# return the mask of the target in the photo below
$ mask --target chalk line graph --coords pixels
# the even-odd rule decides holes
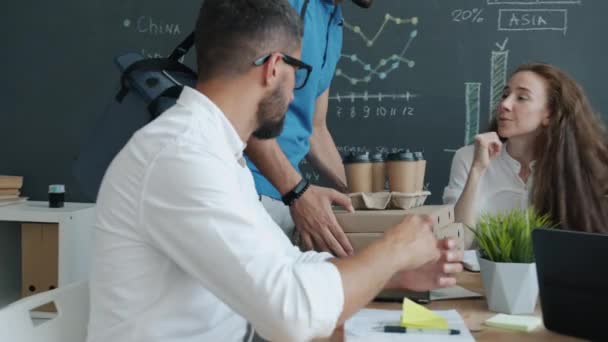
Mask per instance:
[[[377,31],[373,38],[369,38],[363,31],[360,26],[356,26],[352,25],[346,21],[344,21],[344,27],[350,30],[361,37],[368,47],[372,47],[376,41],[382,34],[386,26],[389,22],[393,22],[398,25],[410,24],[415,26],[418,25],[419,21],[417,17],[408,18],[406,19],[395,17],[387,13],[383,22],[380,27]]]
[[[387,78],[390,73],[398,69],[403,65],[412,68],[415,66],[415,61],[407,58],[405,56],[415,38],[419,35],[417,30],[413,30],[409,33],[408,38],[400,52],[381,59],[374,66],[360,58],[357,54],[342,54],[341,59],[358,64],[365,73],[361,76],[354,76],[347,73],[340,67],[336,69],[336,77],[341,77],[345,79],[353,85],[361,83],[370,83],[375,76],[382,81]],[[359,26],[354,26],[346,22],[344,24],[345,28],[360,36],[365,43],[367,47],[373,47],[376,42],[382,35],[388,23],[392,22],[398,25],[404,25],[406,24],[417,25],[419,21],[417,17],[406,19],[395,17],[386,13],[384,21],[371,39]]]

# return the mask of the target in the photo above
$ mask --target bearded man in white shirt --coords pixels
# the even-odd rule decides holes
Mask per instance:
[[[329,335],[351,315],[369,302],[384,287],[424,290],[455,284],[454,273],[461,271],[461,253],[456,251],[454,240],[437,241],[432,234],[429,219],[421,217],[409,217],[386,233],[383,238],[350,258],[336,259],[328,253],[302,252],[295,248],[259,202],[252,178],[243,157],[245,143],[251,135],[269,139],[280,133],[287,106],[300,79],[296,74],[309,72],[305,63],[299,61],[302,29],[298,15],[286,0],[204,0],[196,27],[196,40],[199,81],[195,89],[185,87],[175,106],[136,133],[111,164],[103,180],[98,199],[90,294],[89,342],[222,341],[242,341],[250,339],[254,330],[262,337],[276,341],[302,341]]]

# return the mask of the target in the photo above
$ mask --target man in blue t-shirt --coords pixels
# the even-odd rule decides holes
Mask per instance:
[[[329,87],[341,54],[343,21],[340,0],[289,0],[301,15],[304,23],[304,35],[302,45],[302,60],[314,67],[304,86],[294,92],[295,98],[289,107],[282,134],[276,139],[267,140],[249,139],[246,151],[248,158],[248,165],[252,172],[260,198],[266,209],[277,223],[292,238],[296,226],[303,248],[331,251],[338,256],[345,256],[353,253],[353,249],[343,230],[339,225],[331,208],[332,202],[352,211],[352,205],[348,196],[340,192],[346,191],[346,178],[341,159],[326,123],[328,104]],[[299,164],[305,157],[340,191],[308,184],[299,172]],[[358,6],[369,7],[371,0],[353,0]]]

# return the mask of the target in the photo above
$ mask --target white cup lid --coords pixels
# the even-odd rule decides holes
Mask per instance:
[[[64,193],[65,191],[65,185],[61,184],[55,184],[53,185],[49,185],[49,193]]]

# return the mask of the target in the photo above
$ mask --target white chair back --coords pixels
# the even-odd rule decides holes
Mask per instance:
[[[89,312],[89,297],[88,282],[79,282],[27,297],[0,309],[0,342],[85,342],[86,338]],[[30,311],[51,302],[55,305],[57,312],[56,316],[47,320],[39,320],[39,324],[34,324]]]

